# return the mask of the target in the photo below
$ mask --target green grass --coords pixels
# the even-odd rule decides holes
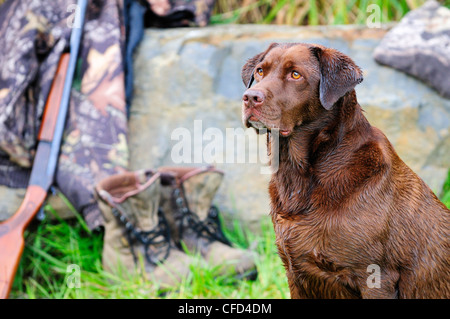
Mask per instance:
[[[242,23],[299,25],[318,25],[341,24],[365,24],[368,18],[374,11],[368,9],[369,5],[376,5],[380,9],[381,19],[382,23],[398,21],[409,11],[417,8],[426,2],[423,0],[314,0],[239,0],[217,0],[211,20],[212,24]],[[445,7],[450,7],[450,0],[442,0],[440,1]]]
[[[443,188],[441,195],[441,199],[444,204],[450,209],[450,169],[449,169],[446,180],[444,183]]]
[[[94,299],[110,298],[119,299],[162,298],[251,298],[290,298],[284,269],[276,252],[273,227],[268,219],[261,223],[261,236],[245,230],[236,222],[232,230],[226,230],[227,235],[236,247],[246,248],[250,247],[259,254],[256,260],[259,275],[255,281],[236,280],[231,276],[220,275],[217,270],[211,266],[195,262],[191,265],[191,274],[179,285],[170,289],[162,296],[155,285],[136,274],[112,274],[103,270],[101,262],[103,238],[100,232],[90,232],[82,218],[74,211],[78,218],[70,220],[53,219],[49,216],[57,216],[52,208],[46,205],[46,217],[42,222],[36,223],[26,231],[26,245],[9,298]],[[69,283],[74,283],[73,279],[75,272],[69,268],[70,265],[76,265],[80,271],[80,288],[69,287]]]

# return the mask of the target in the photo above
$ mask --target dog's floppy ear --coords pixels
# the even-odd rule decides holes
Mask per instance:
[[[250,86],[250,82],[252,79],[254,73],[254,69],[257,64],[261,62],[269,51],[273,48],[279,45],[278,43],[272,43],[268,48],[266,51],[262,52],[247,60],[246,64],[243,67],[241,71],[241,75],[243,82],[246,87]]]
[[[356,65],[352,59],[337,50],[320,46],[313,46],[311,49],[312,53],[316,56],[319,62],[321,75],[320,78],[320,87],[319,85],[320,100],[324,108],[328,110],[343,96],[354,88],[358,84],[362,82],[363,78],[361,69]]]

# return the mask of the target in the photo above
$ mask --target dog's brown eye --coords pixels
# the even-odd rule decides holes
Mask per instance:
[[[263,69],[262,68],[258,68],[257,71],[258,75],[263,76]]]
[[[300,73],[299,73],[296,71],[292,71],[291,75],[293,79],[294,78],[295,79],[299,79],[301,77]]]

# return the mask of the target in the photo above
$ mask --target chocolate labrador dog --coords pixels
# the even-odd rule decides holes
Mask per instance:
[[[247,88],[243,96],[243,121],[247,127],[279,131],[279,152],[270,152],[279,156],[279,168],[272,176],[269,186],[272,218],[276,235],[276,244],[285,268],[292,298],[450,298],[450,212],[438,199],[426,184],[401,160],[384,134],[368,122],[357,100],[354,87],[363,80],[362,71],[349,57],[333,49],[311,44],[275,44],[249,60],[242,69],[242,78]]]

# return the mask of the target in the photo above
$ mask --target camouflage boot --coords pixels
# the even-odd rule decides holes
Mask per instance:
[[[189,274],[189,265],[192,259],[180,250],[176,248],[170,238],[170,232],[164,215],[159,208],[161,186],[160,181],[160,173],[149,171],[139,171],[115,175],[104,179],[95,188],[95,193],[105,220],[104,244],[102,258],[103,265],[106,270],[113,271],[124,269],[131,274],[137,271],[143,274],[150,280],[158,284],[162,288],[175,285]]]
[[[178,247],[183,248],[183,244],[191,252],[199,252],[211,266],[221,268],[222,274],[235,274],[238,278],[255,279],[257,274],[253,252],[233,248],[222,231],[218,209],[211,204],[223,178],[223,172],[212,167],[200,168],[170,167],[161,167],[159,171],[164,181],[160,206],[164,208],[173,239]]]

